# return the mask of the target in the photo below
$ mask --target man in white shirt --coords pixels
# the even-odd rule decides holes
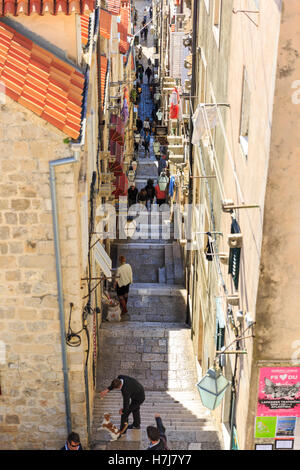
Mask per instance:
[[[114,288],[116,288],[117,293],[120,303],[122,309],[121,316],[124,316],[128,312],[127,307],[127,303],[130,284],[133,282],[132,268],[127,262],[126,264],[126,259],[123,255],[119,257],[120,266],[117,270],[116,276],[116,280],[114,284]]]

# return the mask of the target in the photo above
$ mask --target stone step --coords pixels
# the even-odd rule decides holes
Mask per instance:
[[[105,385],[121,372],[125,375],[132,375],[143,384],[146,390],[185,390],[192,389],[197,381],[192,344],[190,340],[190,328],[183,323],[173,323],[170,318],[169,322],[143,322],[133,321],[118,323],[102,323],[99,333],[100,350],[99,354],[103,364],[98,378],[101,384]],[[160,295],[155,298],[163,300]]]
[[[168,246],[165,246],[165,250],[164,257],[166,272],[166,279],[167,283],[173,283],[174,285],[175,277],[174,272],[173,255],[172,246]]]
[[[159,283],[161,284],[165,284],[166,282],[166,271],[165,267],[161,267],[163,268],[159,268],[159,275],[158,273]]]
[[[144,284],[138,286],[138,284],[132,284],[128,301],[128,310],[132,321],[142,321],[147,322],[151,321],[156,322],[177,322],[184,323],[186,315],[186,309],[187,295],[186,290],[181,288],[181,286],[175,286],[149,284],[148,286]],[[165,268],[159,268],[159,270],[165,270]]]
[[[130,288],[130,293],[134,295],[147,296],[162,296],[183,297],[187,301],[187,292],[185,288],[181,284],[170,286],[163,285],[152,283],[133,283]]]
[[[172,247],[173,251],[174,276],[175,282],[176,283],[184,283],[184,275],[182,258],[180,245],[178,243],[174,242]]]

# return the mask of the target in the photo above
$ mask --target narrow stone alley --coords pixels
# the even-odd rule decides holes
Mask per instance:
[[[114,260],[123,254],[132,267],[133,273],[133,283],[130,288],[128,303],[129,320],[119,323],[103,322],[100,328],[99,339],[99,367],[97,377],[97,392],[106,388],[117,375],[122,374],[134,377],[145,387],[146,399],[141,408],[141,430],[130,430],[119,440],[113,442],[106,431],[98,429],[102,422],[104,413],[111,413],[113,423],[119,426],[119,410],[122,406],[122,394],[114,390],[101,400],[99,393],[96,393],[93,417],[92,444],[94,450],[136,450],[148,448],[146,427],[155,424],[154,413],[159,413],[165,426],[169,449],[174,450],[221,449],[220,441],[207,409],[203,407],[196,387],[197,375],[190,328],[186,323],[186,313],[187,293],[185,288],[183,267],[180,244],[173,239],[173,227],[170,223],[170,239],[162,239],[162,223],[151,225],[151,233],[146,234],[146,230],[150,229],[150,214],[149,224],[144,227],[140,227],[143,237],[135,240],[118,240],[113,243]],[[150,158],[145,158],[144,151],[140,145],[136,178],[136,185],[139,191],[151,177],[156,185],[158,174],[157,163],[153,150],[153,135],[150,146]],[[153,105],[149,91],[149,85],[143,81],[139,115],[142,120],[151,115]],[[148,58],[153,54],[153,42],[150,34],[147,43],[143,43],[143,65],[146,70]],[[137,0],[138,26],[142,21],[144,5],[150,3]]]

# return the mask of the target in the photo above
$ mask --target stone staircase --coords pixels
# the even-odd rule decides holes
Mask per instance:
[[[142,383],[146,390],[156,391],[175,390],[189,390],[194,388],[197,378],[192,344],[190,340],[191,332],[189,327],[183,323],[126,321],[119,323],[110,323],[106,322],[101,325],[99,340],[100,345],[99,354],[101,361],[101,368],[98,375],[97,386],[100,390],[110,384],[112,379],[120,373],[133,376]]]
[[[182,286],[142,283],[136,283],[131,286],[128,304],[132,321],[153,322],[167,322],[174,323],[178,322],[185,323],[186,313],[187,296],[186,291]]]
[[[212,422],[208,411],[200,405],[198,392],[188,391],[167,391],[163,392],[151,391],[146,391],[146,399],[141,408],[141,430],[128,430],[126,434],[119,440],[115,441],[111,441],[107,432],[98,428],[102,421],[104,412],[111,412],[111,421],[119,426],[120,416],[118,412],[122,405],[122,397],[120,392],[114,391],[109,393],[104,399],[96,398],[94,413],[93,434],[93,450],[142,450],[148,448],[148,441],[146,431],[147,425],[155,425],[155,414],[159,412],[166,429],[169,449],[174,450],[219,450],[220,447],[218,435]]]
[[[112,422],[119,426],[120,419],[119,410],[122,406],[122,396],[120,392],[112,391],[101,400],[99,393],[95,395],[92,431],[92,449],[97,450],[136,450],[145,449],[148,444],[146,432],[146,426],[155,424],[155,414],[159,413],[167,430],[168,446],[171,450],[215,450],[220,449],[220,439],[211,419],[209,411],[202,406],[198,392],[195,387],[197,380],[193,349],[190,339],[190,328],[183,323],[141,322],[132,321],[116,324],[104,323],[100,330],[100,347],[101,367],[97,378],[98,390],[105,389],[120,372],[134,377],[144,385],[146,398],[141,408],[141,430],[129,430],[119,441],[112,441],[108,432],[102,429],[98,429],[102,422],[104,413],[110,413]],[[132,289],[140,289],[142,294],[143,287],[133,285]],[[165,289],[173,289],[166,286]]]
[[[99,429],[105,412],[111,413],[113,424],[120,425],[119,409],[122,408],[122,394],[118,391],[112,391],[101,400],[99,393],[95,393],[92,429],[92,448],[96,450],[135,450],[146,449],[148,445],[146,430],[147,425],[155,425],[155,413],[161,414],[166,431],[168,446],[171,450],[216,450],[221,448],[220,439],[211,419],[209,411],[203,407],[196,386],[198,378],[191,336],[191,328],[185,323],[186,317],[187,293],[185,288],[184,271],[180,245],[174,240],[173,223],[166,221],[151,219],[149,212],[139,227],[140,239],[116,240],[111,246],[111,256],[115,269],[119,255],[124,255],[132,267],[134,281],[130,288],[128,302],[128,312],[131,320],[118,323],[102,322],[99,331],[99,354],[97,376],[97,392],[104,390],[118,374],[130,375],[144,385],[146,398],[141,408],[141,430],[129,430],[120,440],[112,441],[109,432]],[[144,158],[143,148],[141,146],[137,170],[136,183],[138,190],[145,186],[149,178],[157,181],[157,163],[150,144],[150,158]],[[139,114],[142,119],[151,114],[148,87],[144,84],[142,98],[139,108]],[[132,422],[131,415],[128,423]]]

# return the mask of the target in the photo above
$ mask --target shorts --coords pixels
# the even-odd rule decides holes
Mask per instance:
[[[126,294],[128,294],[129,290],[129,288],[130,284],[120,287],[119,286],[117,283],[117,294],[118,296],[122,296]]]

